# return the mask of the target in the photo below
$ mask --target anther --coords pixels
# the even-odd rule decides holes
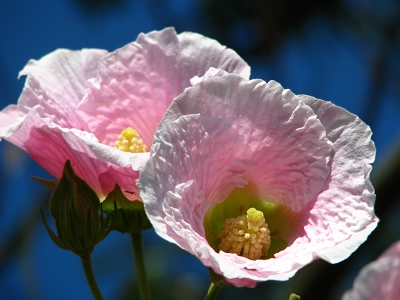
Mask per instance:
[[[271,242],[270,233],[269,229],[262,212],[257,210],[254,208],[247,209],[247,215],[241,216],[234,218],[227,219],[224,224],[221,232],[218,236],[220,243],[217,249],[227,252],[243,256],[250,259],[255,260],[267,255],[268,250]]]
[[[139,133],[138,135],[137,131],[130,127],[129,127],[124,130],[121,133],[118,138],[118,140],[115,144],[115,148],[122,151],[127,152],[137,153],[140,152],[146,152],[146,146],[143,142],[143,140],[139,138]]]

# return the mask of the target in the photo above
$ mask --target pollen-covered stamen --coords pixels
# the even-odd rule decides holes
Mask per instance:
[[[119,136],[118,140],[115,144],[115,148],[122,151],[127,152],[137,153],[140,152],[146,152],[146,146],[143,142],[143,140],[139,138],[139,133],[138,135],[137,131],[130,127],[129,127],[124,130],[123,130]]]
[[[259,211],[254,208],[247,209],[247,215],[241,216],[234,218],[227,219],[224,224],[221,232],[218,236],[220,243],[217,249],[227,252],[236,254],[250,259],[255,260],[267,255],[268,250],[271,242],[270,231],[264,217],[263,212]]]

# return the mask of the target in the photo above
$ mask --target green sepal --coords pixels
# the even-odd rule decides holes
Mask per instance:
[[[66,250],[69,250],[66,246],[52,230],[49,225],[48,225],[46,216],[43,210],[39,209],[40,211],[41,217],[46,229],[46,230],[50,237],[53,242],[59,247]]]
[[[114,189],[107,197],[102,203],[103,210],[109,218],[116,214],[116,220],[112,229],[124,233],[131,233],[139,231],[146,230],[152,228],[152,226],[146,214],[144,209],[144,205],[142,201],[134,200],[133,201],[126,198],[122,191],[120,187],[116,184]]]
[[[59,181],[57,180],[50,180],[34,176],[31,176],[31,178],[41,183],[45,186],[53,191],[54,191]]]
[[[75,174],[68,160],[64,167],[63,175],[53,192],[50,202],[50,213],[54,220],[56,229],[58,236],[51,230],[47,223],[44,213],[41,212],[43,221],[50,237],[56,245],[64,249],[69,250],[80,256],[90,255],[94,248],[94,246],[106,237],[114,224],[115,220],[109,217],[104,218],[101,209],[100,201],[95,192],[80,178]]]
[[[216,273],[215,272],[215,271],[210,268],[208,268],[210,278],[213,283],[217,285],[223,285],[228,286],[233,285],[229,283],[223,276]]]

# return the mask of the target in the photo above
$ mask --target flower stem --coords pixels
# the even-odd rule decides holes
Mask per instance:
[[[138,279],[139,288],[141,297],[142,300],[150,300],[150,293],[146,273],[144,261],[143,248],[143,242],[142,230],[132,232],[131,234],[131,242],[134,255],[135,264],[136,268],[136,272]]]
[[[95,278],[92,266],[91,254],[87,254],[89,255],[82,255],[80,256],[85,275],[94,299],[97,300],[102,300],[104,299],[99,288]]]
[[[212,283],[211,284],[208,290],[207,294],[205,298],[205,300],[212,300],[216,299],[216,297],[219,291],[222,286]]]

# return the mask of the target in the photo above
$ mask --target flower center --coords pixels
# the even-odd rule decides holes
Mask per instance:
[[[135,153],[142,152],[146,152],[146,146],[143,142],[143,140],[139,138],[139,135],[136,130],[130,127],[129,127],[122,131],[118,138],[118,140],[115,144],[115,148],[122,151],[127,152]]]
[[[266,224],[263,212],[259,211],[254,208],[247,209],[247,215],[240,216],[236,218],[230,218],[226,220],[222,227],[222,230],[218,236],[219,242],[218,249],[225,252],[234,253],[238,255],[243,256],[249,259],[255,260],[267,255],[271,242],[271,238],[267,222]]]

